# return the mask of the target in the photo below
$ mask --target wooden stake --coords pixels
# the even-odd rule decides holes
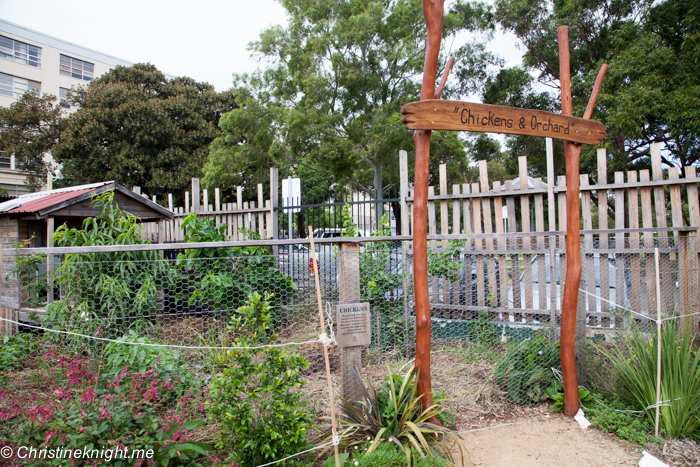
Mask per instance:
[[[313,228],[310,224],[308,227],[309,231],[310,247],[315,271],[315,284],[321,329],[321,332],[325,334],[326,332],[320,288],[318,263],[315,250],[313,232]],[[323,347],[329,396],[333,438],[337,438],[337,432],[335,410],[331,376],[328,352],[328,348],[325,344]],[[336,467],[340,467],[339,452],[339,447],[335,443],[334,450]]]

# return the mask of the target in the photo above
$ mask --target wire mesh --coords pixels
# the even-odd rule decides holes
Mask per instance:
[[[104,373],[119,377],[126,372],[158,367],[167,375],[186,378],[204,400],[218,374],[237,365],[245,346],[277,347],[300,357],[296,369],[306,382],[300,386],[306,410],[318,417],[330,414],[311,249],[302,245],[284,245],[277,248],[256,247],[155,252],[86,253],[62,256],[48,283],[45,263],[18,262],[21,308],[3,316],[6,323],[21,321],[0,350],[0,422],[8,431],[19,402],[54,397],[45,383],[56,371],[64,378],[91,378]],[[517,408],[545,402],[560,366],[557,341],[567,257],[562,236],[531,235],[431,242],[428,265],[432,336],[431,372],[435,394],[455,415],[453,423],[463,430],[484,427]],[[370,242],[315,245],[323,312],[329,332],[337,338],[341,333],[370,334],[367,345],[353,346],[330,344],[328,348],[334,393],[352,401],[361,401],[364,381],[379,386],[388,372],[404,372],[414,357],[415,331],[412,254],[410,242]],[[695,236],[610,236],[582,237],[582,269],[578,313],[579,333],[595,340],[614,336],[634,323],[648,332],[655,321],[659,302],[663,319],[677,319],[697,330],[698,304],[697,248]],[[351,332],[339,326],[338,305],[369,303],[369,326]],[[258,329],[242,326],[243,311],[253,292],[267,298],[266,316],[246,316]],[[246,389],[253,390],[259,380],[252,376]],[[659,270],[655,266],[655,247],[659,253]],[[319,434],[327,427],[318,418]],[[204,429],[201,439],[213,436]],[[661,292],[656,295],[657,275]],[[252,357],[262,365],[263,357]],[[362,382],[353,375],[355,367]]]

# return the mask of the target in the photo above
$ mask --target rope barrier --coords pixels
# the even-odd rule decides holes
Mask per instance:
[[[92,340],[126,345],[150,347],[183,349],[196,350],[256,350],[266,348],[297,346],[317,343],[326,346],[332,343],[336,343],[334,339],[327,338],[324,333],[320,335],[318,339],[301,342],[295,342],[256,346],[192,346],[169,344],[144,343],[123,341],[119,340],[86,335],[69,331],[56,330],[39,326],[36,326],[0,317],[0,321],[2,321],[30,328],[58,334],[70,335],[87,339]],[[321,337],[325,335],[325,340]]]

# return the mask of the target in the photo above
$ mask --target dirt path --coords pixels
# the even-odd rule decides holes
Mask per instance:
[[[549,414],[533,419],[527,419],[509,425],[464,433],[462,435],[473,466],[484,467],[545,467],[607,467],[616,465],[631,466],[637,465],[641,455],[641,449],[629,450],[621,443],[592,428],[583,431],[575,421],[558,414]]]

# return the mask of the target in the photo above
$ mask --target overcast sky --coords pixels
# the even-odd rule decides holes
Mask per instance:
[[[170,0],[0,0],[0,18],[131,62],[150,62],[163,72],[177,76],[188,76],[214,85],[218,92],[232,87],[232,73],[253,72],[259,66],[246,49],[249,42],[257,39],[261,31],[273,25],[286,25],[285,11],[276,0],[200,0],[196,1]],[[514,65],[520,62],[520,53],[516,50],[514,36],[498,36],[490,47]]]

